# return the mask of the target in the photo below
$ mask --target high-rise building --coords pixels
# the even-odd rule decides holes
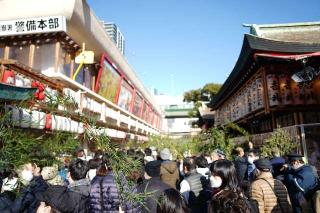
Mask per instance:
[[[125,55],[125,42],[124,37],[120,30],[119,29],[116,24],[112,23],[107,23],[103,21],[102,22],[103,26],[107,33],[111,39],[116,45],[123,55]]]

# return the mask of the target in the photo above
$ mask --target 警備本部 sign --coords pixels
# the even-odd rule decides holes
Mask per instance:
[[[12,20],[0,21],[0,36],[16,35],[27,34],[43,33],[54,32],[66,31],[66,18],[63,16],[50,16],[48,17],[26,18],[27,19]]]

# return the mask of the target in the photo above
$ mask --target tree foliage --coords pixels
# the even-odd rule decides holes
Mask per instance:
[[[209,83],[204,86],[204,87],[197,89],[191,90],[184,93],[184,101],[187,102],[191,102],[196,103],[199,101],[208,101],[215,96],[218,92],[222,85],[220,84],[213,83]]]
[[[149,141],[142,144],[137,142],[131,141],[127,144],[128,147],[136,149],[142,149],[153,146],[160,150],[164,148],[168,148],[172,151],[173,157],[179,159],[183,158],[183,154],[187,152],[193,155],[197,155],[201,153],[210,153],[216,149],[220,149],[224,151],[229,159],[231,159],[231,152],[234,147],[234,143],[232,138],[236,136],[245,136],[249,137],[249,134],[241,127],[234,123],[229,123],[221,128],[213,127],[205,132],[203,132],[198,135],[175,139],[167,137],[155,136],[149,137]]]
[[[262,155],[267,156],[274,156],[274,154],[278,154],[281,156],[288,154],[297,147],[297,144],[292,142],[292,141],[289,134],[284,130],[282,129],[276,129],[272,134],[270,138],[269,138],[264,142],[262,147],[261,150]]]

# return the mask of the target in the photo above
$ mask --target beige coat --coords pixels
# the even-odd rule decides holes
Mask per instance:
[[[275,180],[270,172],[262,172],[260,176],[252,183],[250,195],[252,199],[257,201],[259,210],[260,213],[282,213],[280,205],[277,201],[276,193],[280,201],[283,210],[287,213],[292,212],[292,209],[288,193],[286,188],[282,182],[278,180]],[[270,184],[272,187],[271,189]]]
[[[160,169],[160,179],[165,183],[171,186],[172,188],[176,188],[176,185],[179,179],[179,173],[178,168],[176,162],[172,161],[166,161],[162,163]]]

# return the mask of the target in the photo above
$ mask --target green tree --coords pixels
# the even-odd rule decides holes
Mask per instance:
[[[278,128],[272,133],[271,137],[266,140],[263,144],[262,149],[261,147],[261,152],[263,156],[268,156],[270,157],[275,155],[276,154],[283,156],[293,151],[297,146],[297,144],[292,142],[290,135],[285,130]]]
[[[218,92],[222,85],[221,84],[211,83],[207,83],[206,85],[199,89],[196,89],[188,91],[184,93],[184,101],[189,103],[191,102],[196,103],[200,101],[210,101]]]

